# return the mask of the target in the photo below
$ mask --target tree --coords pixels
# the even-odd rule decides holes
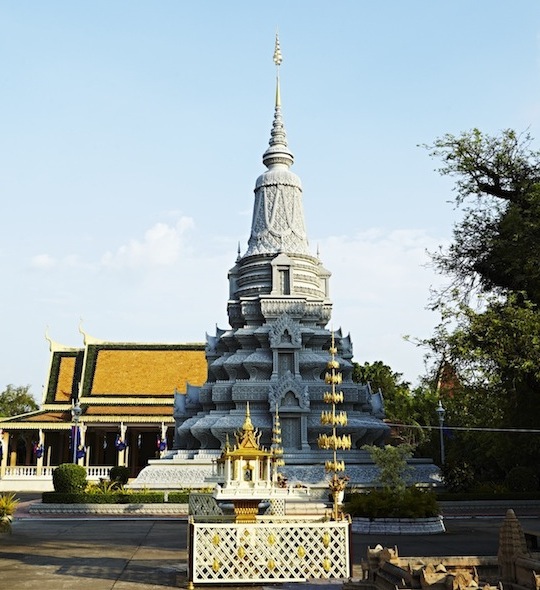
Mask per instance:
[[[38,405],[30,393],[30,385],[14,387],[11,383],[5,387],[7,388],[0,394],[0,416],[5,417],[10,417],[36,410],[40,407]]]
[[[412,390],[409,382],[403,381],[401,373],[395,372],[387,365],[380,361],[370,363],[366,362],[362,365],[354,362],[353,371],[353,381],[360,383],[369,383],[373,392],[381,391],[384,400],[385,414],[388,421],[396,425],[394,429],[396,433],[395,442],[399,439],[409,442],[418,448],[418,454],[425,456],[433,456],[430,430],[423,430],[422,426],[436,424],[436,415],[435,410],[437,403],[434,385],[426,379],[422,384]]]
[[[442,174],[456,177],[456,206],[463,208],[464,218],[454,226],[452,243],[446,251],[442,250],[432,256],[439,271],[452,277],[454,286],[466,299],[476,287],[483,293],[496,294],[521,291],[534,303],[540,303],[540,267],[537,262],[540,255],[540,152],[531,149],[532,138],[527,134],[521,135],[512,130],[505,130],[498,136],[488,136],[475,129],[457,136],[446,135],[427,147],[433,156],[442,159],[443,165],[439,170]]]
[[[381,391],[383,395],[385,404],[385,413],[388,419],[393,420],[406,420],[408,417],[408,401],[410,397],[410,384],[402,380],[402,374],[394,371],[387,365],[380,361],[376,361],[372,363],[365,362],[362,366],[358,363],[354,363],[353,368],[353,381],[360,383],[369,384],[373,392]]]
[[[474,429],[490,428],[494,431],[475,430],[455,432],[447,448],[447,460],[452,461],[454,457],[469,463],[479,478],[494,480],[500,479],[515,465],[539,465],[540,452],[534,436],[526,432],[508,432],[504,430],[537,430],[540,414],[540,314],[536,306],[511,293],[506,298],[492,299],[482,311],[477,311],[463,304],[459,305],[449,321],[438,326],[434,337],[425,342],[438,354],[443,354],[459,377],[452,388],[451,395],[442,395],[446,412],[445,423],[449,426]]]
[[[386,445],[382,447],[378,447],[373,445],[365,445],[361,448],[368,451],[372,460],[378,468],[378,476],[377,481],[384,490],[398,494],[403,493],[407,486],[406,473],[410,469],[406,461],[413,456],[414,447],[409,444],[401,444],[396,446]]]
[[[513,429],[536,429],[540,419],[540,264],[540,152],[531,149],[532,137],[506,130],[496,137],[485,135],[476,129],[458,136],[446,135],[430,146],[431,154],[442,159],[441,174],[456,176],[456,207],[463,209],[463,218],[454,225],[452,242],[449,247],[432,255],[435,267],[450,278],[450,287],[436,294],[433,307],[441,310],[442,320],[433,337],[422,342],[428,345],[435,364],[443,358],[453,369],[457,378],[451,395],[443,400],[447,411],[445,423],[463,428],[492,428],[492,432],[470,430],[457,432],[447,447],[447,462],[469,466],[477,480],[499,480],[516,464],[538,468],[540,461],[540,447],[530,433],[509,433]]]

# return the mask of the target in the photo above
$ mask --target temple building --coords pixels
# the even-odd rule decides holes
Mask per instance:
[[[173,412],[175,396],[186,397],[190,388],[202,385],[207,377],[204,344],[158,344],[116,343],[98,340],[83,332],[83,346],[79,348],[63,346],[48,338],[51,356],[47,379],[40,410],[19,416],[0,419],[0,490],[16,488],[23,489],[50,489],[52,468],[62,463],[73,462],[85,465],[91,478],[107,477],[110,466],[121,465],[129,467],[134,478],[151,458],[155,458],[174,446],[174,423]]]

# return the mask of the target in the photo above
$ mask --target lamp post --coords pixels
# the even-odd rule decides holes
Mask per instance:
[[[77,447],[78,431],[78,427],[79,419],[82,413],[82,410],[78,401],[72,404],[71,414],[74,425],[72,439],[73,463],[77,465]]]
[[[438,413],[440,436],[440,446],[441,466],[444,464],[445,460],[444,437],[443,434],[443,429],[445,413],[445,410],[440,399],[439,400],[438,405],[436,409],[437,415]]]

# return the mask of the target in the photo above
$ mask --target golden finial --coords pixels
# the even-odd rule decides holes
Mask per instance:
[[[245,421],[243,427],[244,432],[248,431],[253,431],[254,429],[250,416],[250,409],[249,402],[250,401],[246,402],[246,408]]]
[[[282,56],[280,47],[279,38],[278,32],[276,32],[275,47],[273,58],[275,65],[279,67],[281,64],[283,59]]]
[[[280,89],[279,68],[283,60],[281,52],[278,33],[276,32],[275,48],[273,58],[277,70],[276,77],[276,89],[275,106],[276,108],[281,107]]]

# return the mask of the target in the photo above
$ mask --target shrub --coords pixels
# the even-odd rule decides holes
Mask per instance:
[[[366,493],[353,493],[344,508],[352,517],[381,518],[423,518],[434,517],[439,514],[439,507],[434,493],[429,490],[425,490],[415,487],[410,487],[397,493],[387,489],[373,489]]]
[[[126,485],[129,479],[130,475],[130,468],[123,466],[113,466],[110,471],[109,477],[111,481],[116,482],[121,486]]]
[[[113,504],[118,502],[117,498],[112,494],[96,494],[84,492],[63,493],[57,492],[44,492],[42,495],[42,502],[45,504]]]
[[[502,483],[491,481],[484,481],[476,484],[472,487],[470,491],[475,494],[482,494],[487,497],[496,495],[507,494],[508,490],[504,482]]]
[[[135,491],[122,494],[119,494],[119,503],[129,504],[152,503],[164,503],[164,492],[142,491]]]
[[[441,466],[441,471],[444,485],[447,490],[451,492],[464,492],[470,490],[474,483],[475,479],[475,475],[474,468],[465,462],[450,461]]]
[[[11,532],[11,523],[19,501],[14,494],[0,494],[0,533],[7,533]]]
[[[0,517],[5,516],[12,516],[15,512],[19,501],[14,494],[0,494]]]
[[[86,489],[85,492],[92,495],[99,494],[109,494],[121,492],[123,489],[117,481],[102,480],[98,483],[89,484]]]
[[[42,503],[47,504],[55,503],[62,504],[129,504],[164,503],[164,492],[124,492],[119,490],[112,492],[97,493],[85,492],[68,493],[50,492],[44,492],[42,495]]]
[[[378,447],[373,445],[364,445],[362,449],[367,450],[379,471],[377,479],[378,483],[388,492],[392,491],[397,493],[406,489],[406,475],[409,468],[406,461],[412,457],[414,450],[414,446],[409,444],[401,444],[396,446],[386,445],[382,447]]]
[[[168,493],[168,503],[188,503],[190,491],[185,490],[181,491],[173,491]]]
[[[70,463],[59,465],[53,472],[53,485],[56,492],[66,493],[81,492],[87,487],[86,469],[82,466]]]
[[[509,471],[505,478],[505,484],[508,489],[513,492],[532,492],[538,490],[539,481],[536,472],[531,468],[520,466],[516,466]]]

